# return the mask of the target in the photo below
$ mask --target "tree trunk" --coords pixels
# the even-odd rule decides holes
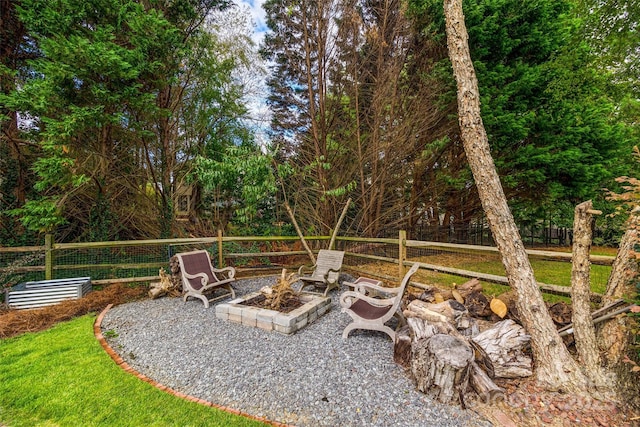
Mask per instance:
[[[303,233],[298,224],[295,218],[295,216],[292,210],[286,201],[284,204],[286,211],[289,216],[300,239],[303,246],[307,252],[313,264],[316,264],[316,259],[311,249],[308,245]]]
[[[465,26],[461,0],[444,0],[448,50],[457,84],[459,122],[462,142],[476,183],[480,199],[503,262],[510,285],[515,290],[517,297],[517,307],[524,325],[531,337],[532,350],[536,365],[536,379],[544,388],[579,393],[587,391],[589,382],[569,353],[557,331],[543,301],[517,227],[508,206],[490,151],[487,137],[480,114],[480,102],[476,74],[470,57],[467,31]]]
[[[592,240],[592,202],[589,200],[576,206],[574,220],[574,231],[572,265],[571,291],[572,305],[572,320],[574,327],[574,335],[577,351],[585,371],[591,380],[599,387],[604,387],[607,381],[601,368],[601,364],[590,307],[590,251]]]
[[[349,198],[346,203],[340,216],[337,223],[334,228],[328,248],[330,250],[334,249],[336,237],[337,237],[340,227],[347,213],[349,207],[353,199]]]
[[[629,298],[635,294],[634,284],[638,276],[638,262],[636,258],[635,246],[638,242],[638,231],[640,227],[640,206],[631,212],[627,225],[627,229],[621,240],[617,255],[612,266],[612,270],[609,277],[605,294],[603,298],[603,307],[621,298]],[[598,332],[598,340],[601,348],[604,352],[607,365],[616,365],[626,353],[630,331],[629,319],[625,316],[618,316],[601,326]]]

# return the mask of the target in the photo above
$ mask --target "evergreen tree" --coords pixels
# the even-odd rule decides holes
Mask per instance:
[[[562,204],[574,205],[584,199],[594,197],[619,165],[620,149],[628,143],[624,127],[620,126],[615,107],[608,93],[610,76],[594,69],[591,54],[586,46],[571,44],[581,24],[570,17],[572,3],[541,0],[525,3],[509,0],[490,2],[479,0],[466,2],[464,6],[469,34],[469,43],[480,86],[482,115],[498,170],[516,215],[534,209],[538,218]],[[444,30],[441,3],[428,0],[411,2],[414,15],[422,24],[422,31],[432,39],[441,43]],[[478,209],[477,195],[471,194],[476,202],[468,201],[470,179],[465,182],[450,195]],[[449,136],[450,149],[460,154],[458,131]],[[444,71],[450,66],[447,59],[439,65]],[[463,208],[450,213],[460,218]],[[467,220],[475,215],[467,211]],[[443,79],[451,79],[443,72]]]
[[[2,100],[8,109],[33,116],[34,140],[41,146],[42,154],[33,166],[39,180],[35,187],[42,196],[28,200],[16,213],[28,228],[43,231],[59,230],[63,239],[94,236],[96,230],[104,230],[112,238],[121,233],[125,237],[169,235],[173,225],[173,181],[177,166],[176,157],[182,149],[180,135],[191,125],[180,121],[178,110],[183,100],[190,70],[184,67],[193,51],[193,43],[204,19],[212,9],[227,7],[226,1],[197,1],[187,0],[149,4],[135,1],[84,1],[68,0],[54,4],[39,0],[24,0],[18,9],[21,19],[42,55],[29,64],[30,80]]]

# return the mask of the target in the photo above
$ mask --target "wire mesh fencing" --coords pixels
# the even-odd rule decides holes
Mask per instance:
[[[157,277],[160,267],[169,272],[169,261],[176,253],[204,249],[208,251],[215,266],[221,267],[230,265],[239,269],[241,276],[276,274],[284,268],[295,272],[299,266],[312,263],[306,249],[298,238],[289,236],[255,237],[222,237],[217,238],[149,240],[141,241],[52,244],[48,246],[13,248],[0,248],[0,286],[6,287],[27,281],[79,277],[91,277],[92,282],[127,281],[149,281]],[[377,238],[337,237],[335,249],[345,251],[344,268],[354,275],[377,276],[390,282],[399,280],[409,262],[420,262],[422,267],[419,276],[423,281],[449,285],[453,282],[461,283],[470,277],[483,275],[501,277],[502,283],[506,283],[505,272],[499,252],[492,247],[406,240],[400,235],[396,238]],[[571,285],[571,271],[570,254],[545,253],[529,256],[538,281],[545,284],[567,286]],[[591,269],[592,290],[597,293],[604,293],[611,268],[610,265],[592,264]],[[312,251],[328,247],[328,235],[305,238]]]

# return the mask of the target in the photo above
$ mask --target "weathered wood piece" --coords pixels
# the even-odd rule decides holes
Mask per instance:
[[[155,299],[165,295],[176,297],[180,295],[181,291],[174,281],[172,280],[172,276],[166,273],[162,267],[159,271],[160,282],[155,282],[150,284],[150,288],[148,294],[151,299]]]
[[[410,332],[410,328],[408,324],[401,327],[396,333],[396,339],[394,345],[394,362],[406,369],[410,368],[411,364],[411,350],[412,338]]]
[[[484,349],[472,340],[469,340],[469,344],[470,344],[474,352],[474,360],[476,364],[483,369],[490,378],[495,378],[495,372],[494,374],[493,364],[491,360],[488,356]]]
[[[469,365],[473,358],[473,353],[467,343],[453,336],[445,334],[437,334],[429,338],[414,341],[412,347],[412,357],[411,370],[419,390],[443,403],[461,403],[460,399],[466,390],[469,378]]]
[[[417,286],[415,285],[421,285],[416,283],[412,283],[412,285],[424,290],[418,297],[421,301],[432,303],[438,303],[442,301],[448,300],[453,298],[452,290],[446,289],[440,289],[434,286],[427,285]]]
[[[484,294],[480,292],[476,291],[471,291],[465,298],[465,305],[470,315],[478,317],[486,317],[491,315],[492,313],[490,306],[490,303]]]
[[[457,286],[456,289],[461,296],[466,299],[468,295],[472,292],[482,292],[483,290],[482,286],[480,282],[477,278],[474,278],[462,284]]]
[[[423,302],[419,300],[414,300],[408,305],[406,310],[403,311],[403,315],[407,318],[412,318],[414,317],[429,321],[430,322],[446,322],[451,321],[446,316],[440,313],[431,310],[419,304],[413,304],[416,303]],[[427,302],[422,304],[428,304]]]
[[[491,328],[483,332],[471,339],[482,348],[486,353],[493,367],[495,377],[510,378],[526,377],[532,375],[532,359],[522,352],[523,347],[528,344],[530,340],[530,336],[526,334],[524,328],[510,319],[508,319],[497,323]]]
[[[407,321],[413,341],[430,338],[438,333],[447,334],[452,329],[453,329],[451,325],[445,322],[429,322],[423,319],[416,317],[408,317]]]
[[[478,320],[472,317],[467,314],[463,314],[456,319],[455,326],[458,331],[465,337],[471,337],[481,333],[478,325]]]
[[[505,394],[505,390],[496,385],[482,368],[477,363],[472,361],[470,364],[470,370],[469,374],[470,384],[480,397],[484,403],[494,403],[498,401],[504,400]]]
[[[436,321],[447,321],[455,324],[455,320],[464,314],[466,314],[466,310],[465,306],[461,304],[454,299],[447,300],[439,303],[429,303],[418,299],[411,301],[407,307],[407,312],[414,312],[409,316],[417,317],[421,317],[427,320]]]

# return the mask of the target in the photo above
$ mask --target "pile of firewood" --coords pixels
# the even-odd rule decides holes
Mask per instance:
[[[403,313],[408,323],[398,332],[394,350],[394,360],[408,370],[419,390],[442,402],[463,404],[469,385],[485,402],[504,399],[504,390],[496,385],[493,379],[526,377],[532,375],[532,360],[524,351],[530,340],[523,327],[512,319],[517,317],[510,297],[488,299],[484,296],[480,282],[474,279],[449,291],[430,288],[409,303]]]

